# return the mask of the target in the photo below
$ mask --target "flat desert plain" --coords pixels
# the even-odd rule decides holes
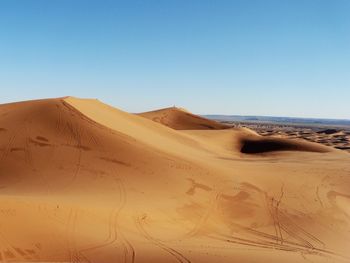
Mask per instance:
[[[100,263],[123,262],[249,262],[291,262],[350,262],[350,154],[342,150],[297,138],[262,136],[247,128],[235,128],[200,117],[178,108],[171,108],[139,114],[126,113],[96,100],[67,97],[63,98],[0,104],[0,262],[93,262]]]

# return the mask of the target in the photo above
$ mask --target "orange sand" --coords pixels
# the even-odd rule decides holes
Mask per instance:
[[[139,115],[130,114],[106,105],[96,100],[87,100],[68,97],[57,99],[38,100],[0,105],[0,261],[7,262],[213,262],[350,262],[350,153],[313,143],[279,138],[261,137],[251,130],[243,128],[230,129],[218,123],[172,108]]]

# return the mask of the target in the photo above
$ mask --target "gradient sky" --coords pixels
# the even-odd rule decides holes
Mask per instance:
[[[195,113],[289,116],[303,117],[350,118],[350,0],[210,0],[107,1],[69,0],[0,0],[0,103],[38,98],[71,96],[96,98],[127,111],[137,112],[174,105],[181,106]]]

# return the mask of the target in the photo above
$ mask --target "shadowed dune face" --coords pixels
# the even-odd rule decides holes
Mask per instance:
[[[143,117],[127,113],[94,100],[85,100],[69,97],[60,99],[42,100],[0,105],[0,262],[80,262],[99,263],[122,262],[282,262],[350,262],[349,239],[350,226],[349,211],[350,171],[348,154],[315,144],[259,136],[248,129],[221,129],[175,130]],[[269,153],[273,154],[255,158],[241,153]],[[177,126],[188,127],[190,120],[177,119]],[[198,119],[190,115],[193,121]]]
[[[322,153],[331,151],[329,149],[320,145],[313,144],[304,142],[302,143],[291,140],[272,138],[266,138],[252,139],[246,138],[241,141],[242,146],[240,152],[250,154],[265,153],[277,151],[296,151],[317,152]]]
[[[350,153],[350,127],[345,126],[334,128],[326,128],[322,126],[312,125],[302,126],[295,124],[262,123],[256,122],[237,123],[231,122],[230,124],[234,127],[239,127],[242,125],[257,132],[258,134],[268,138],[274,137],[276,138],[291,139],[295,139],[307,141],[316,143],[342,150]]]

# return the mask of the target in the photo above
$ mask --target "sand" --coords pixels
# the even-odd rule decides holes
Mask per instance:
[[[230,128],[228,125],[211,120],[202,117],[197,115],[195,115],[182,108],[172,107],[153,111],[151,111],[138,114],[141,116],[162,124],[171,128],[178,130],[209,130],[214,129],[214,130]]]
[[[0,261],[9,262],[249,262],[350,262],[350,156],[347,152],[303,140],[262,136],[246,128],[229,128],[178,109],[161,109],[162,119],[153,121],[149,113],[137,115],[127,113],[97,101],[68,97],[64,98],[20,102],[0,105],[0,200]],[[175,111],[180,117],[164,114]],[[210,127],[201,125],[210,123]]]
[[[271,123],[267,123],[255,122],[251,121],[242,123],[238,122],[225,122],[225,124],[234,127],[246,127],[255,131],[259,134],[265,136],[269,136],[294,139],[302,139],[307,141],[314,142],[346,151],[350,153],[350,126],[331,126],[312,124],[308,125],[292,124],[285,123],[283,124]]]

